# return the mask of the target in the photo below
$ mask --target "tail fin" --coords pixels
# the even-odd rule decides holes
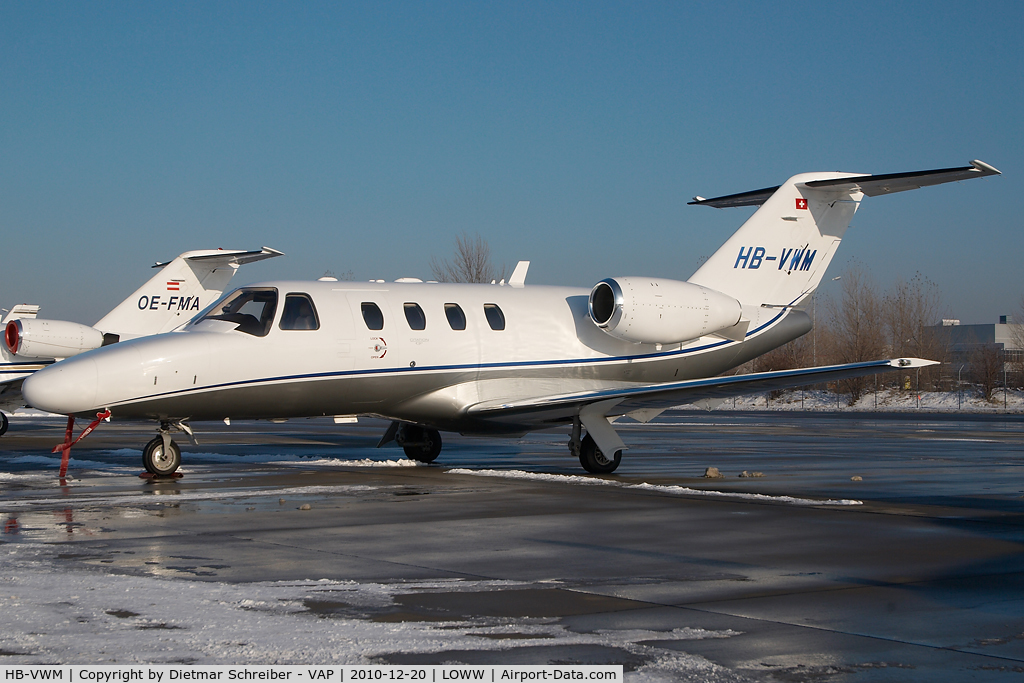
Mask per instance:
[[[149,335],[169,331],[181,325],[219,297],[240,265],[282,255],[279,251],[265,247],[258,251],[228,250],[209,250],[185,252],[167,263],[157,263],[153,267],[163,269],[93,326],[106,333],[118,334],[122,339]]]
[[[781,307],[799,305],[813,292],[820,282],[864,196],[875,196],[970,178],[1000,174],[998,170],[980,161],[971,161],[971,166],[886,175],[863,175],[844,173],[807,173],[792,177],[781,186],[710,199],[697,197],[691,204],[718,207],[761,206],[688,281],[731,295],[747,306]]]

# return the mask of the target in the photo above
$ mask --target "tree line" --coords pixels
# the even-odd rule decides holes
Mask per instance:
[[[940,361],[940,365],[922,368],[911,373],[889,373],[875,377],[855,378],[830,384],[825,388],[843,395],[851,406],[874,387],[905,391],[977,391],[986,401],[1004,382],[1011,388],[1020,387],[1024,378],[1024,364],[1018,358],[1010,362],[1002,350],[993,344],[956,342],[949,329],[942,326],[943,314],[942,297],[937,285],[918,272],[910,280],[898,279],[887,289],[880,288],[863,267],[856,263],[840,276],[838,291],[830,295],[817,292],[807,309],[815,324],[812,332],[752,361],[744,369],[754,372],[857,362],[887,358],[914,357]],[[1017,337],[1016,346],[1024,349],[1024,327],[1010,328]]]

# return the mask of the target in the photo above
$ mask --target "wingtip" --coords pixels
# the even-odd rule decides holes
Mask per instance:
[[[973,160],[969,163],[972,166],[984,175],[1001,175],[1000,171],[994,167],[980,160]]]
[[[916,358],[899,358],[888,361],[891,367],[910,369],[942,364],[938,361]]]

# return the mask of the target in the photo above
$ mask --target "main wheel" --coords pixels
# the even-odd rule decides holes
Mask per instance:
[[[606,457],[597,446],[593,438],[588,434],[581,440],[579,460],[583,468],[590,473],[597,474],[607,474],[615,471],[621,462],[622,450],[616,451],[613,458]]]
[[[442,443],[439,431],[415,425],[406,425],[403,431],[402,446],[407,457],[418,462],[429,463],[434,461],[440,453],[442,448]]]
[[[146,470],[155,475],[165,476],[174,473],[181,463],[180,449],[174,441],[169,441],[169,451],[165,453],[163,440],[162,436],[157,436],[146,445],[143,452],[143,464]]]
[[[9,426],[9,421],[6,415],[2,412],[0,412],[0,436],[6,433]]]

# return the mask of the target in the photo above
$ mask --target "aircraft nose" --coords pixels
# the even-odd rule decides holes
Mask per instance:
[[[60,414],[74,414],[95,409],[98,375],[96,362],[91,358],[82,357],[62,361],[35,373],[24,380],[22,387],[22,394],[27,405],[37,409]]]

